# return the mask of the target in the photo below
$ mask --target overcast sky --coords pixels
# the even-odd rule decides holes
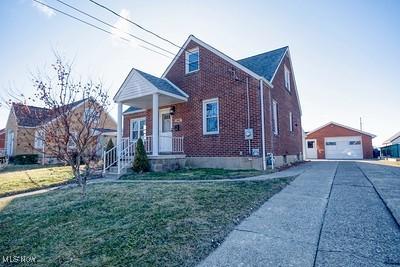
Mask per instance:
[[[399,68],[400,56],[400,1],[230,1],[113,1],[97,0],[116,11],[178,44],[183,44],[190,33],[235,59],[239,59],[287,45],[290,49],[303,113],[302,122],[305,130],[309,131],[332,120],[359,129],[359,117],[363,119],[363,130],[376,134],[373,145],[378,145],[384,140],[400,130],[399,118],[400,108]],[[138,42],[125,43],[116,36],[109,35],[27,0],[2,0],[0,5],[0,83],[1,95],[7,98],[9,88],[32,96],[33,90],[30,74],[43,69],[54,61],[53,51],[57,50],[66,58],[74,61],[75,73],[78,78],[101,80],[113,96],[132,67],[160,76],[169,63],[169,59],[141,48]],[[108,22],[175,52],[177,48],[160,41],[87,1],[81,0],[62,0]],[[44,0],[49,4],[80,17],[85,18],[54,0]],[[8,109],[1,107],[0,127],[5,127]],[[111,113],[116,114],[116,108]]]

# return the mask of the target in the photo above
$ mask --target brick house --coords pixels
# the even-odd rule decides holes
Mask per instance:
[[[307,133],[305,140],[305,150],[307,159],[369,159],[373,157],[373,152],[372,139],[377,136],[366,132],[333,122],[330,122],[312,131]]]
[[[239,60],[234,60],[191,34],[160,78],[133,68],[113,99],[118,105],[118,130],[117,139],[122,143],[136,140],[139,136],[143,138],[151,160],[181,159],[186,166],[203,167],[244,168],[266,169],[269,162],[268,156],[273,153],[277,165],[287,164],[302,159],[302,139],[301,110],[289,50],[285,47]],[[123,105],[131,106],[123,113]]]
[[[55,162],[56,160],[50,153],[48,148],[49,144],[43,142],[43,138],[39,138],[38,131],[39,126],[43,123],[48,123],[52,120],[57,119],[50,110],[45,108],[26,105],[25,104],[13,103],[11,107],[5,129],[5,136],[6,152],[8,156],[14,156],[24,154],[38,154],[45,159],[45,163]],[[101,132],[101,134],[97,143],[100,149],[105,145],[109,138],[116,139],[116,123],[109,114],[103,113],[101,118],[98,119],[105,122],[101,124],[105,127],[101,129],[92,129]],[[75,113],[73,114],[85,114],[85,109],[89,106],[84,104],[86,100],[82,100],[71,103],[69,109]],[[78,126],[78,121],[84,119],[76,116],[71,117],[71,120],[76,121]],[[101,156],[101,151],[98,155]]]

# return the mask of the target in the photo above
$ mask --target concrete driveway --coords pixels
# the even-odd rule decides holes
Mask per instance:
[[[366,162],[339,161],[309,162],[301,167],[305,170],[295,181],[268,201],[258,210],[236,227],[218,249],[202,262],[199,266],[400,266],[400,168],[378,165]]]

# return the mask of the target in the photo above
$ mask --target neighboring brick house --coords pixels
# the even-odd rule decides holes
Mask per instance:
[[[160,78],[133,68],[113,99],[118,103],[120,140],[126,139],[135,140],[140,136],[145,139],[146,148],[151,155],[150,159],[163,158],[172,158],[179,153],[185,156],[186,165],[200,167],[246,168],[266,169],[269,152],[275,156],[275,164],[280,165],[302,160],[302,138],[301,109],[288,46],[236,61],[195,37],[191,35]],[[122,114],[122,105],[131,106]],[[159,112],[152,112],[155,108]]]
[[[307,159],[371,159],[373,156],[373,152],[372,139],[377,136],[372,134],[346,126],[334,122],[330,122],[312,131],[307,133],[305,143],[306,141],[305,147]]]
[[[58,118],[49,109],[16,103],[12,103],[5,130],[6,134],[5,142],[6,146],[6,151],[8,156],[14,156],[24,154],[40,154],[49,162],[55,160],[49,151],[47,143],[43,145],[42,138],[37,137],[39,124],[51,122],[50,121]],[[107,140],[102,140],[110,135],[110,132],[114,132],[114,137],[116,134],[116,123],[109,115],[104,112],[99,120],[103,121],[104,128],[100,129],[93,129],[103,133],[98,140],[99,147],[103,147]],[[75,112],[73,114],[84,114],[86,105],[83,104],[88,100],[80,100],[70,104],[70,110]],[[74,121],[82,120],[82,118],[72,117],[71,120]]]

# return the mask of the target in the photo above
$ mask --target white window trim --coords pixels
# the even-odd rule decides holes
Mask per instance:
[[[279,131],[278,130],[278,102],[276,100],[272,100],[272,109],[273,123],[273,133],[274,135],[278,135]]]
[[[139,129],[140,131],[140,121],[144,120],[145,122],[144,126],[145,124],[146,126],[146,117],[142,117],[138,118],[134,118],[130,120],[130,129],[129,127],[130,133],[129,131],[130,140],[134,140],[131,138],[133,138],[132,134],[133,130],[133,124],[136,120],[137,121],[139,122]],[[146,139],[146,134],[145,132],[144,139]]]
[[[285,64],[284,67],[284,75],[285,83],[285,87],[290,93],[291,89],[291,83],[290,74],[291,74],[289,69]]]
[[[292,132],[293,132],[293,116],[292,112],[289,112],[289,131]]]
[[[193,49],[191,49],[185,52],[185,74],[188,74],[196,72],[200,70],[200,55],[199,48],[197,47]],[[198,69],[190,71],[189,70],[189,54],[195,53],[196,51],[198,54]]]
[[[203,100],[203,135],[206,135],[219,134],[219,128],[220,130],[219,121],[219,102],[218,98],[215,98],[211,99]],[[217,131],[213,131],[209,132],[207,131],[207,127],[206,110],[206,105],[210,103],[215,103],[216,101],[217,107]]]

